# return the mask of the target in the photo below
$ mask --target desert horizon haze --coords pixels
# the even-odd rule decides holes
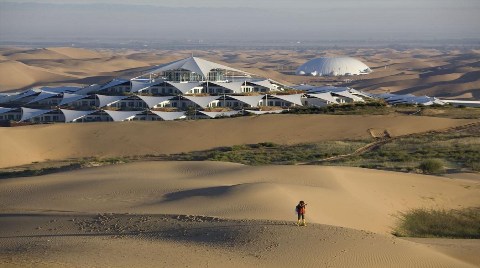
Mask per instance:
[[[316,1],[306,0],[294,1],[220,1],[216,0],[204,1],[151,1],[145,0],[131,1],[115,0],[93,1],[51,1],[45,0],[11,1],[1,0],[0,5],[0,41],[21,41],[28,42],[48,41],[67,42],[88,39],[107,42],[118,40],[152,40],[190,42],[227,41],[233,43],[243,41],[261,42],[279,40],[296,42],[340,40],[433,40],[456,39],[480,39],[478,28],[480,24],[480,2],[472,0],[442,1],[425,0],[417,1],[385,1],[373,0],[357,2],[348,0],[336,1]]]

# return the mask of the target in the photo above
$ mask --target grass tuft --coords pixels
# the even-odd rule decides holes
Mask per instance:
[[[419,170],[420,168],[424,174],[441,174],[445,172],[444,165],[443,161],[438,159],[428,159],[423,161],[422,161],[419,166]]]
[[[394,235],[404,237],[420,237],[424,238],[433,237],[460,238],[465,238],[476,239],[480,238],[480,207],[472,208],[458,210],[444,210],[422,209],[413,209],[405,213],[402,213],[400,217],[400,223],[393,233]]]

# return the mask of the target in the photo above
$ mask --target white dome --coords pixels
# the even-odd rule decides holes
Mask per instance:
[[[296,71],[296,75],[303,75],[308,74],[316,76],[332,76],[353,75],[357,75],[370,73],[371,69],[366,65],[360,61],[356,59],[348,57],[340,57],[328,58],[323,57],[319,58],[316,58],[309,61],[300,66]]]

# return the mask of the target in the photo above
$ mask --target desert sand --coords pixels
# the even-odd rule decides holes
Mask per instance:
[[[213,162],[160,162],[133,163],[90,168],[25,178],[0,179],[0,266],[13,267],[227,267],[289,267],[297,265],[311,267],[477,267],[480,260],[477,253],[480,249],[480,240],[450,239],[402,239],[391,235],[401,213],[413,208],[451,209],[480,206],[480,178],[475,174],[450,174],[449,178],[344,167],[312,166],[264,166],[254,167],[231,163]],[[13,166],[51,159],[175,153],[268,141],[285,144],[331,140],[371,139],[368,129],[387,130],[393,137],[463,125],[476,120],[398,116],[265,115],[228,119],[167,122],[136,122],[39,125],[0,129],[0,163],[2,167]],[[300,199],[308,202],[307,227],[296,226],[294,208]]]
[[[26,178],[0,179],[0,266],[5,267],[304,267],[479,267],[480,240],[399,238],[391,235],[401,213],[413,208],[455,209],[480,206],[480,177],[476,174],[451,174],[441,177],[344,167],[312,166],[251,166],[218,162],[137,162],[101,167],[95,167]],[[268,142],[287,144],[347,140],[372,140],[370,129],[380,133],[387,131],[392,137],[444,129],[470,123],[476,120],[404,116],[263,115],[228,119],[166,122],[134,122],[36,125],[13,128],[0,128],[0,169],[44,161],[88,157],[107,157],[168,154],[210,149],[217,147]],[[332,49],[295,51],[291,50],[193,51],[195,55],[276,80],[289,85],[304,82],[319,85],[331,84],[375,92],[394,92],[468,99],[480,99],[479,50],[409,49]],[[106,82],[115,77],[134,77],[151,66],[191,56],[192,51],[151,50],[91,50],[75,48],[0,48],[0,91],[20,90],[36,86],[81,85]],[[360,77],[340,78],[301,77],[292,74],[296,67],[314,57],[348,55],[362,60],[374,70],[372,74]],[[299,200],[307,201],[307,227],[296,226],[294,208]]]
[[[399,239],[390,235],[399,213],[410,208],[460,208],[480,205],[480,185],[479,181],[341,167],[299,166],[273,166],[251,167],[238,164],[215,162],[144,162],[92,168],[37,177],[0,180],[0,209],[2,213],[0,235],[1,265],[46,267],[85,266],[180,266],[245,267],[249,266],[290,267],[295,265],[314,267],[476,267],[480,260],[477,253],[480,248],[480,240]],[[308,227],[295,226],[294,207],[300,198],[307,202]]]
[[[311,49],[295,50],[212,50],[206,51],[188,50],[134,50],[130,49],[116,50],[101,49],[91,50],[76,48],[12,48],[0,48],[0,91],[20,90],[36,86],[57,85],[82,85],[96,83],[104,83],[115,77],[131,78],[139,75],[150,66],[166,63],[194,55],[269,78],[288,85],[303,83],[322,85],[350,86],[356,89],[377,93],[386,92],[395,92],[403,94],[427,95],[447,98],[480,99],[480,53],[476,50],[434,49],[410,49],[398,50],[390,48],[351,48],[320,50]],[[365,76],[330,78],[324,78],[294,75],[295,68],[311,59],[323,56],[352,56],[364,62],[375,72]]]
[[[0,168],[21,165],[39,161],[87,157],[104,157],[169,154],[210,149],[217,147],[266,142],[273,142],[281,144],[294,144],[329,140],[362,139],[371,139],[368,129],[374,129],[381,132],[388,131],[392,136],[396,136],[448,128],[474,122],[474,120],[403,116],[350,116],[328,115],[264,115],[237,118],[213,120],[162,122],[138,122],[67,124],[36,125],[14,128],[0,128]]]

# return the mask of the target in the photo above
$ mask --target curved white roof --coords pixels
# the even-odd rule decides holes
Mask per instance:
[[[186,83],[176,82],[167,81],[165,82],[171,85],[177,89],[183,94],[185,94],[189,92],[191,90],[196,87],[198,87],[203,84],[199,82],[190,82]]]
[[[95,94],[99,101],[99,107],[101,108],[119,101],[125,99],[129,97],[130,96],[112,96]]]
[[[6,113],[15,109],[16,108],[8,108],[0,107],[0,114]]]
[[[60,101],[59,106],[68,104],[81,99],[88,97],[88,95],[82,95],[74,94],[64,93],[61,102]]]
[[[308,95],[315,98],[321,99],[328,102],[336,104],[338,104],[338,101],[332,96],[330,92],[326,92],[324,93],[309,93]]]
[[[39,95],[34,98],[34,99],[27,103],[28,104],[34,103],[51,97],[59,95],[61,93],[57,93],[45,91],[41,91]]]
[[[43,87],[40,89],[44,92],[61,93],[66,93],[64,92],[71,93],[75,92],[81,89],[80,87],[66,86],[61,86],[59,87]]]
[[[138,114],[142,113],[144,111],[120,111],[106,110],[102,110],[106,113],[116,122],[123,121],[130,119],[134,117]]]
[[[60,111],[64,114],[65,120],[64,122],[66,123],[68,122],[72,122],[83,117],[92,113],[96,112],[96,110],[85,111],[81,111],[64,109],[60,109]]]
[[[239,101],[247,104],[251,106],[252,107],[258,107],[260,101],[264,96],[265,95],[243,96],[239,96],[232,95],[228,96]]]
[[[148,106],[150,108],[152,108],[158,104],[164,102],[173,98],[175,98],[175,96],[147,96],[137,95],[137,97],[138,97],[144,101]]]
[[[19,122],[22,122],[31,119],[31,118],[39,116],[49,112],[54,111],[50,109],[33,109],[29,108],[21,107],[22,112],[22,116]]]
[[[296,71],[297,75],[327,76],[352,75],[357,75],[370,73],[371,69],[366,65],[362,62],[356,59],[349,57],[336,57],[330,58],[322,57],[320,58],[316,58],[309,61],[300,66]]]
[[[270,95],[272,96],[285,101],[301,106],[302,106],[302,102],[301,99],[303,95],[304,94],[293,94],[289,95]]]
[[[220,98],[219,96],[183,96],[184,98],[189,100],[195,103],[200,106],[200,107],[205,108],[212,102]]]
[[[156,67],[148,73],[155,73],[179,69],[183,69],[200,74],[205,77],[206,77],[211,70],[216,69],[230,70],[231,71],[247,74],[249,73],[236,69],[223,65],[192,56],[192,57],[187,58],[163,65]]]
[[[153,111],[149,111],[157,115],[164,120],[167,121],[186,118],[185,117],[185,112],[171,112]]]

